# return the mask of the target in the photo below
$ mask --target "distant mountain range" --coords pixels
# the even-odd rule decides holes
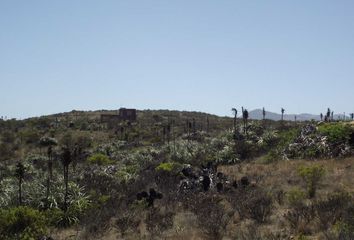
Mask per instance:
[[[297,121],[319,120],[320,120],[320,114],[317,115],[305,113],[301,113],[303,114],[284,114],[284,120],[290,121],[294,121],[296,116]],[[255,119],[259,120],[263,119],[262,109],[256,109],[249,112],[249,118],[251,119]],[[276,121],[281,120],[281,114],[279,113],[270,112],[266,111],[266,115],[265,118],[267,119],[274,120]],[[343,119],[344,114],[334,114],[334,119]],[[349,119],[349,116],[346,116],[346,119]]]

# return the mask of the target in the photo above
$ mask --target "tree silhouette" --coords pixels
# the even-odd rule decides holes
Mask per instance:
[[[320,117],[321,121],[323,121],[323,114],[321,112]]]
[[[281,108],[281,121],[285,120],[284,119],[284,115],[285,109],[283,108]]]
[[[53,154],[53,146],[57,145],[57,141],[55,138],[43,137],[40,140],[40,145],[43,147],[47,147],[47,155],[48,159],[47,164],[48,171],[47,180],[46,199],[47,204],[48,202],[48,201],[50,193],[50,189],[51,181],[53,177],[53,158],[52,160]]]
[[[208,115],[206,119],[207,125],[207,132],[209,132],[210,123],[209,120]]]
[[[24,177],[25,171],[26,170],[24,166],[21,162],[18,162],[16,166],[15,175],[15,176],[18,180],[18,199],[19,205],[22,205],[22,185]]]
[[[237,119],[237,109],[236,108],[232,108],[232,110],[234,114],[234,120],[233,125],[234,129],[234,133],[236,133],[236,129]]]
[[[196,133],[196,121],[194,117],[192,120],[192,127],[193,133]]]
[[[242,114],[243,118],[244,128],[244,133],[247,134],[247,129],[249,114],[247,110],[248,109],[243,109],[243,108],[242,106],[243,112],[243,116]]]
[[[327,112],[325,118],[325,120],[329,122],[331,117],[331,112],[330,108],[327,108]]]
[[[265,120],[266,112],[264,106],[262,110],[263,120]]]
[[[77,146],[75,146],[74,150],[72,150],[67,146],[62,147],[61,162],[63,166],[63,171],[65,188],[64,203],[64,209],[66,212],[68,205],[67,207],[68,193],[68,189],[69,171],[69,166],[73,161],[76,155],[77,151]]]

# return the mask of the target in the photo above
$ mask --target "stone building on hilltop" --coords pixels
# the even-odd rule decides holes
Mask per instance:
[[[101,114],[101,123],[106,123],[119,122],[124,121],[135,122],[137,118],[137,114],[136,109],[119,108],[118,114]]]

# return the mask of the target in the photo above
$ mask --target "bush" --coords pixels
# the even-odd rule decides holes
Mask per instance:
[[[263,223],[267,221],[270,216],[272,212],[273,206],[273,199],[271,194],[260,188],[254,188],[250,187],[245,189],[239,189],[235,193],[231,193],[228,198],[228,200],[232,206],[237,212],[241,219],[246,218],[252,219],[259,223]]]
[[[28,129],[21,131],[19,134],[22,142],[29,144],[38,143],[40,139],[40,133],[36,130],[31,129]]]
[[[153,208],[146,214],[146,218],[145,221],[147,229],[153,238],[160,235],[165,231],[173,227],[173,223],[174,215],[176,215],[172,212],[161,213],[158,209]]]
[[[259,149],[256,143],[251,142],[253,141],[245,140],[238,140],[236,141],[235,142],[235,153],[237,158],[241,160],[249,159],[253,157],[258,153]]]
[[[42,212],[28,207],[17,207],[13,208],[0,210],[0,238],[4,240],[23,240],[38,239],[46,234],[47,229],[47,225],[46,219]]]
[[[306,184],[307,189],[308,197],[311,198],[315,197],[316,191],[320,182],[322,178],[325,174],[325,169],[321,166],[317,165],[307,166],[303,166],[298,169],[298,175],[302,177]]]
[[[64,211],[58,208],[49,209],[47,212],[47,216],[48,222],[51,226],[53,226],[61,228],[66,228],[74,225],[79,223],[81,218],[86,210],[87,210],[89,206],[87,202],[85,200],[81,200],[71,204],[66,211]]]
[[[162,163],[156,167],[156,170],[159,171],[176,172],[177,172],[182,169],[182,165],[181,164],[172,162],[167,162],[169,163]]]
[[[349,194],[345,192],[340,192],[338,193],[331,194],[324,200],[317,201],[314,205],[316,212],[317,217],[319,221],[319,226],[321,230],[326,230],[331,226],[342,220],[345,216],[348,208],[353,204],[353,200]]]
[[[246,204],[248,215],[251,219],[255,220],[258,223],[263,223],[267,221],[272,211],[273,205],[273,201],[272,197],[268,194],[262,191],[257,191],[256,193],[249,198]]]
[[[324,124],[318,127],[319,132],[323,134],[328,137],[328,139],[332,144],[336,144],[346,143],[350,138],[351,133],[354,132],[354,130],[348,125],[343,124],[339,123],[327,123],[329,124]]]
[[[222,239],[224,234],[225,234],[226,228],[234,212],[228,212],[225,207],[220,197],[214,195],[202,194],[198,195],[190,195],[183,199],[186,206],[189,209],[195,214],[197,221],[198,226],[203,233],[207,236],[209,236],[205,239],[216,239],[214,240]]]
[[[55,138],[47,137],[41,137],[39,141],[40,146],[45,147],[54,146],[52,145],[57,145],[58,143],[56,139]]]
[[[267,154],[266,154],[262,160],[262,163],[267,164],[273,163],[278,161],[281,160],[281,154],[275,149],[270,150]]]
[[[294,188],[287,192],[286,197],[288,202],[290,206],[297,206],[303,203],[306,193],[301,190],[297,188]]]
[[[284,215],[284,217],[290,225],[291,229],[295,231],[295,233],[306,234],[310,232],[310,225],[309,225],[313,220],[315,217],[315,210],[313,206],[312,205],[298,204],[300,205],[296,205]]]
[[[291,129],[284,131],[279,132],[278,138],[279,136],[278,144],[279,148],[280,146],[281,148],[286,146],[295,140],[295,139],[299,134],[299,129],[293,128],[295,129]]]
[[[104,165],[108,165],[113,163],[113,161],[109,159],[109,157],[103,154],[98,153],[93,155],[88,158],[88,162],[91,164],[96,164],[101,166]]]
[[[4,143],[0,143],[0,161],[7,160],[13,158],[14,156],[15,155],[13,150],[14,146],[12,144]]]

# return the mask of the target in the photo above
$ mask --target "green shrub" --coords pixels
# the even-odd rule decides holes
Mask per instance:
[[[317,165],[313,165],[311,166],[303,166],[299,167],[298,172],[299,176],[301,176],[305,182],[306,184],[308,196],[309,198],[313,198],[315,196],[316,192],[316,191],[321,180],[325,174],[325,169],[321,166]]]
[[[29,144],[38,143],[40,139],[40,134],[37,130],[31,129],[28,129],[21,131],[19,134],[22,142]]]
[[[306,240],[310,239],[306,236],[307,235],[301,234],[297,236],[296,239],[297,240]]]
[[[138,174],[139,166],[135,165],[130,165],[128,166],[124,166],[119,169],[116,174],[117,178],[118,178],[119,182],[123,183],[127,183],[132,180],[139,176]]]
[[[88,162],[91,164],[104,165],[108,165],[113,163],[113,161],[107,156],[103,154],[98,153],[93,155],[88,158]]]
[[[0,210],[0,238],[4,240],[23,240],[38,239],[47,233],[47,222],[45,217],[43,213],[37,210],[28,207],[24,207],[15,207],[13,208]]]
[[[339,221],[343,221],[347,218],[345,217],[349,212],[349,215],[353,215],[350,212],[351,206],[353,206],[353,199],[348,192],[336,192],[328,194],[326,198],[315,202],[314,204],[320,229],[324,231],[328,229]],[[350,223],[350,221],[345,223]]]
[[[51,208],[47,210],[46,209],[45,214],[47,222],[48,225],[51,226],[57,227],[61,217],[63,215],[63,211],[61,209],[57,208]]]
[[[295,206],[299,205],[304,201],[306,194],[306,193],[301,190],[297,188],[293,188],[293,189],[286,193],[286,198],[290,206]]]
[[[329,124],[324,124],[318,127],[319,132],[327,136],[329,141],[334,144],[344,143],[348,141],[350,137],[351,133],[353,133],[354,132],[353,128],[348,125],[347,125],[340,123],[327,123]]]
[[[255,191],[247,200],[246,206],[248,215],[248,217],[254,220],[258,223],[265,223],[268,219],[272,212],[273,208],[273,199],[271,195],[265,192],[261,191]]]
[[[172,162],[166,162],[168,163],[163,163],[159,164],[156,168],[157,171],[163,171],[172,172],[172,171],[174,172],[179,170],[180,168],[181,170],[182,165],[178,163]]]
[[[294,140],[299,134],[299,129],[295,128],[293,128],[288,130],[279,132],[278,136],[279,140],[279,142],[278,146],[283,147],[287,146],[289,144],[294,141]]]
[[[278,161],[281,160],[281,156],[279,152],[275,149],[270,150],[264,157],[263,156],[262,163],[267,164],[273,163]]]
[[[349,240],[354,239],[354,227],[342,221],[338,221],[332,228],[332,239],[338,239]]]

